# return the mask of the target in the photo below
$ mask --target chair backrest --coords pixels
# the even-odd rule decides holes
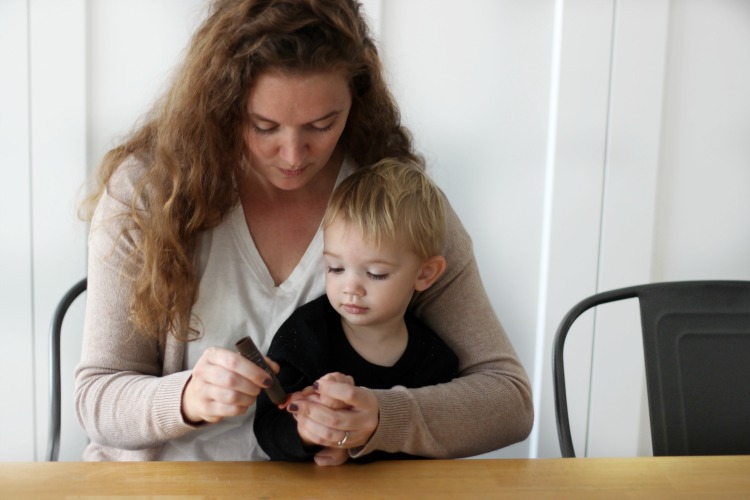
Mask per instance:
[[[599,293],[583,300],[573,307],[562,320],[555,337],[553,353],[553,377],[558,434],[562,456],[574,457],[567,403],[563,354],[566,335],[576,319],[587,310],[598,305],[637,297],[640,308],[653,455],[701,455],[750,454],[750,281],[687,281],[648,284]]]
[[[82,294],[87,288],[87,279],[84,278],[69,289],[61,299],[54,311],[50,327],[49,348],[49,391],[50,411],[48,441],[46,461],[57,461],[59,456],[61,417],[61,363],[60,356],[61,332],[64,318],[68,310],[78,296]]]

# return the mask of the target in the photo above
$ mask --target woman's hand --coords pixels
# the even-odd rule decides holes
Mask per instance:
[[[324,466],[334,466],[344,464],[349,458],[348,450],[345,447],[326,447],[315,454],[314,459],[317,465]],[[311,392],[306,395],[309,396],[316,395],[316,401],[332,409],[350,408],[345,403],[337,399],[332,398],[328,396],[319,394],[311,387]],[[320,379],[354,386],[354,379],[350,376],[339,373],[330,373]]]
[[[193,369],[192,374],[185,387],[182,397],[182,413],[186,421],[193,424],[203,422],[217,423],[224,418],[243,414],[254,402],[262,389],[271,385],[271,379],[265,371],[238,353],[217,347],[212,347],[205,350]],[[279,369],[278,365],[269,358],[265,358],[272,370],[277,373]]]
[[[288,411],[292,412],[296,418],[298,431],[303,441],[320,445],[328,448],[347,449],[365,445],[377,428],[379,411],[376,397],[369,389],[354,386],[351,377],[339,374],[330,374],[321,378],[314,384],[315,394],[305,398],[298,399],[288,406]]]

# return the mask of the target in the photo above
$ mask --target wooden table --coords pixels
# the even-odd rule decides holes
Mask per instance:
[[[325,468],[309,464],[259,462],[123,463],[0,463],[0,499],[87,498],[189,498],[338,499],[403,498],[423,500],[441,499],[540,498],[750,498],[750,456],[736,457],[665,457],[657,458],[489,460],[485,459],[388,462]]]

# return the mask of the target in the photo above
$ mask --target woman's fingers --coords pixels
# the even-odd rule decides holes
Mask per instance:
[[[288,394],[287,399],[283,404],[278,405],[278,409],[285,410],[291,404],[296,401],[300,399],[311,397],[317,398],[313,387],[309,386],[301,391],[295,392]]]
[[[264,356],[265,361],[275,374],[279,374],[280,368],[279,364],[274,361],[266,356]]]
[[[297,420],[298,431],[303,439],[323,446],[336,447],[350,448],[365,445],[378,426],[378,405],[376,396],[368,389],[354,386],[349,384],[320,379],[317,384],[318,402],[312,397],[296,400],[289,408]],[[332,408],[321,403],[324,398],[329,398],[339,402],[344,408]]]
[[[254,402],[261,389],[270,385],[270,377],[259,367],[237,353],[224,349],[214,347],[206,350],[196,364],[183,393],[182,406],[183,416],[189,421],[194,423],[202,421],[217,422],[225,417],[239,415],[245,412]],[[276,370],[279,366],[274,363]]]
[[[346,449],[352,448],[366,443],[369,437],[365,432],[354,430],[354,429],[347,431],[330,427],[323,425],[306,415],[304,411],[295,413],[295,418],[297,421],[299,433],[304,442],[320,445],[326,447]]]

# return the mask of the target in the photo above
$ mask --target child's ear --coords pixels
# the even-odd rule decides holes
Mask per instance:
[[[427,259],[422,265],[415,284],[415,290],[420,292],[427,289],[442,275],[446,268],[446,259],[442,256],[434,256]]]

